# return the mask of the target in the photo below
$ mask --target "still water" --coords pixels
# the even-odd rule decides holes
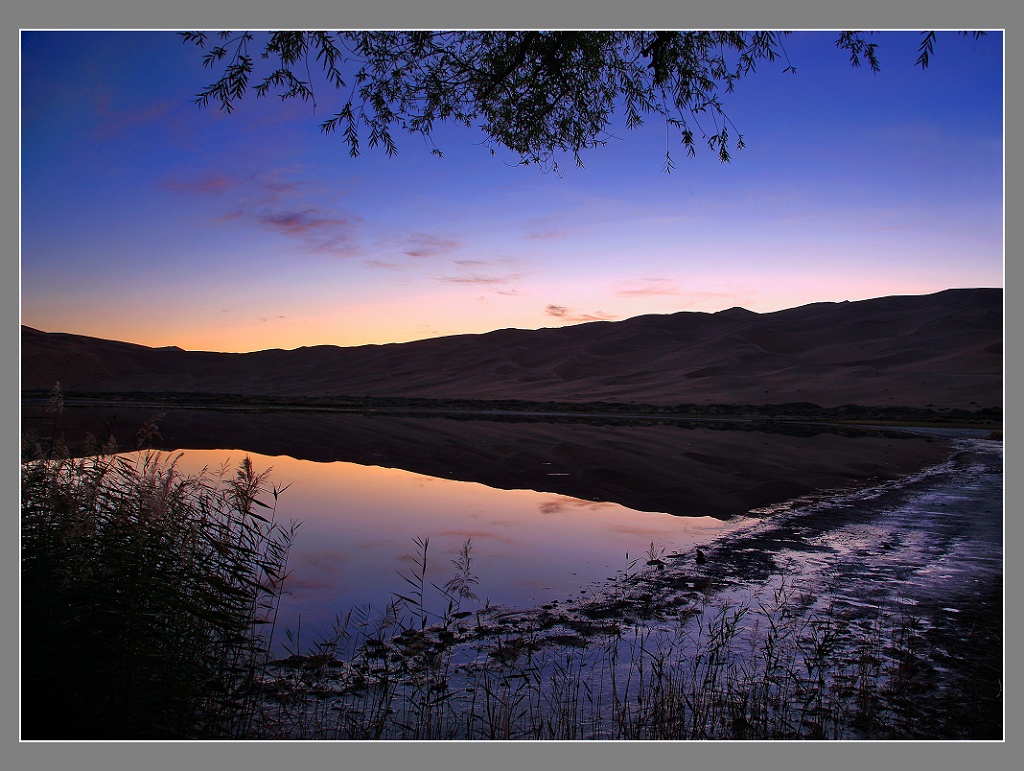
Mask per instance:
[[[531,490],[502,490],[477,483],[438,478],[397,469],[343,462],[315,462],[284,456],[273,457],[236,450],[184,450],[178,466],[187,473],[236,464],[248,455],[258,471],[272,468],[270,482],[291,486],[279,496],[276,517],[282,522],[302,521],[290,553],[287,589],[280,608],[279,626],[308,635],[327,631],[336,616],[360,605],[382,611],[395,592],[410,591],[400,574],[410,574],[413,568],[414,538],[429,539],[427,551],[428,579],[441,586],[456,572],[452,564],[466,539],[471,539],[472,570],[480,582],[474,587],[481,602],[527,608],[553,600],[565,601],[591,590],[641,556],[646,563],[648,550],[670,553],[688,550],[741,525],[743,517],[725,521],[710,517],[675,517],[659,512],[636,511],[615,503],[592,501]],[[431,588],[427,593],[427,606],[443,612],[441,592]]]
[[[288,489],[280,496],[276,515],[280,522],[301,521],[288,564],[290,574],[279,613],[279,628],[300,632],[309,643],[351,609],[368,606],[381,613],[397,592],[408,592],[417,539],[428,539],[426,609],[443,613],[443,598],[429,584],[443,585],[456,572],[452,562],[466,541],[471,539],[475,590],[482,604],[528,607],[586,596],[638,559],[645,564],[650,554],[688,553],[750,523],[750,517],[773,517],[803,495],[856,489],[903,476],[948,458],[949,444],[936,437],[809,425],[765,425],[700,421],[560,421],[288,412],[170,409],[160,419],[157,449],[183,453],[178,467],[189,473],[235,465],[249,455],[257,471],[271,469],[270,482]],[[59,427],[72,445],[88,434],[104,439],[109,434],[126,450],[154,409],[132,407],[66,408]],[[24,430],[52,430],[52,419],[26,411],[22,417]]]

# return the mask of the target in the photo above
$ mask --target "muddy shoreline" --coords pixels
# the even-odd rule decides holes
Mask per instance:
[[[564,629],[595,639],[626,622],[656,627],[707,602],[732,603],[757,602],[780,576],[801,592],[807,617],[840,617],[849,631],[847,647],[864,644],[862,629],[884,612],[901,616],[910,632],[913,657],[903,662],[904,690],[885,707],[892,713],[885,730],[869,729],[852,738],[881,739],[1003,740],[1003,578],[1002,443],[972,438],[957,440],[950,460],[905,478],[836,497],[822,494],[790,502],[788,509],[773,511],[761,521],[704,546],[702,565],[694,553],[664,555],[663,566],[647,567],[627,595],[620,586],[594,592],[589,600],[540,609],[496,614],[504,627],[547,629],[555,641]]]

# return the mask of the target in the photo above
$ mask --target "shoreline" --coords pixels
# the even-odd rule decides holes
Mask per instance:
[[[411,416],[436,416],[471,419],[578,421],[651,422],[723,422],[762,425],[785,424],[811,424],[870,429],[969,429],[979,431],[1002,431],[1002,410],[998,408],[966,409],[893,406],[846,405],[828,409],[811,403],[761,404],[682,404],[672,407],[648,404],[594,401],[582,402],[368,397],[340,397],[328,399],[281,399],[230,394],[129,392],[64,394],[63,407],[86,408],[136,408],[206,410],[228,412],[277,412]],[[25,414],[25,408],[45,408],[50,398],[44,392],[23,391],[21,400],[22,418],[40,417]]]

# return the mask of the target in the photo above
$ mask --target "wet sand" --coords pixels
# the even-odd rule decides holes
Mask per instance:
[[[915,631],[904,693],[888,707],[896,713],[888,733],[855,738],[1003,740],[1003,459],[1001,442],[965,438],[956,442],[951,460],[907,479],[833,498],[809,501],[705,546],[706,564],[697,565],[693,554],[669,555],[665,571],[649,573],[644,595],[649,614],[656,616],[693,603],[702,592],[711,592],[719,600],[743,601],[782,576],[812,600],[803,610],[807,617],[831,613],[849,622],[848,647],[865,641],[858,631],[881,611],[901,612]],[[603,617],[602,604],[621,615],[622,603],[607,596],[594,601],[586,614]],[[882,658],[895,653],[883,647]]]

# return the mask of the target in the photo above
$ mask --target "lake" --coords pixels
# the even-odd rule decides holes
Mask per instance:
[[[186,473],[236,464],[248,454],[257,470],[272,469],[270,481],[289,488],[279,497],[277,518],[302,521],[289,558],[290,574],[278,624],[311,642],[351,608],[367,606],[380,613],[397,592],[407,592],[417,539],[427,539],[428,580],[441,586],[455,571],[452,562],[469,539],[479,603],[526,608],[548,603],[578,603],[639,559],[642,566],[653,555],[692,555],[696,549],[817,495],[833,495],[900,476],[945,458],[949,449],[943,439],[897,432],[849,430],[807,425],[759,425],[746,422],[562,421],[433,417],[168,409],[159,423],[161,448],[181,453],[179,467]],[[68,408],[61,417],[60,429],[71,439],[113,433],[122,449],[131,448],[136,430],[155,410],[141,407]],[[42,434],[50,422],[25,410],[24,423]],[[427,609],[443,612],[441,592],[428,589]]]

